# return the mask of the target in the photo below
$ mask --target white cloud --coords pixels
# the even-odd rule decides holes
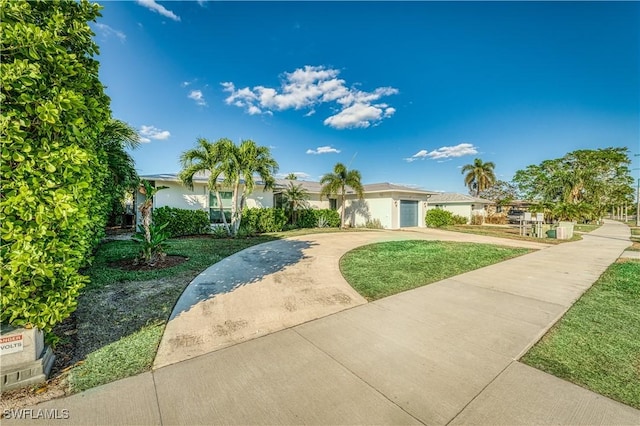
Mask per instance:
[[[103,37],[107,38],[111,36],[115,36],[122,42],[126,41],[126,35],[121,31],[115,29],[105,24],[99,23],[95,23],[95,26],[99,32]]]
[[[310,149],[309,149],[305,152],[308,154],[315,154],[313,155],[321,154],[336,153],[340,153],[341,151],[330,146],[321,146],[314,150]]]
[[[272,88],[259,85],[252,88],[246,87],[238,90],[232,82],[222,82],[223,91],[230,93],[224,101],[229,105],[233,105],[243,108],[250,114],[271,114],[275,111],[280,111],[290,109],[310,109],[304,116],[312,116],[316,111],[315,106],[325,103],[335,103],[338,107],[338,112],[324,120],[324,124],[337,129],[354,128],[364,128],[377,124],[385,118],[389,118],[396,112],[395,108],[391,107],[384,103],[376,103],[381,97],[397,94],[398,90],[391,87],[380,87],[371,92],[367,92],[346,86],[345,80],[338,78],[340,71],[320,66],[311,66],[307,65],[290,73],[283,73],[280,88]]]
[[[140,141],[144,143],[151,142],[152,139],[157,140],[167,140],[170,136],[170,132],[166,130],[162,130],[157,128],[153,126],[142,125],[139,131],[140,137]]]
[[[181,87],[186,87],[192,84],[190,83],[192,82],[187,81],[185,81],[181,83]]]
[[[154,12],[158,13],[161,15],[171,19],[175,21],[181,21],[180,17],[173,12],[167,9],[163,6],[159,4],[154,0],[136,0],[137,3],[149,9]]]
[[[192,90],[188,95],[187,97],[195,101],[197,105],[201,106],[205,106],[207,105],[203,95],[202,91],[198,90]]]
[[[477,148],[473,145],[468,143],[462,143],[455,146],[445,146],[437,149],[430,152],[426,150],[421,150],[412,156],[403,160],[410,162],[420,159],[431,158],[429,159],[443,160],[437,162],[443,162],[447,159],[469,155],[478,154]]]

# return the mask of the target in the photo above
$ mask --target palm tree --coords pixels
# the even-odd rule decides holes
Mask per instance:
[[[363,199],[363,187],[361,181],[361,175],[359,171],[355,170],[349,170],[341,163],[337,163],[334,167],[333,172],[328,173],[323,176],[320,181],[322,185],[320,199],[324,196],[328,197],[340,193],[341,197],[341,227],[344,228],[345,224],[345,205],[346,187],[349,186],[355,191],[359,199]]]
[[[133,193],[138,185],[139,178],[135,168],[135,162],[125,149],[136,149],[140,145],[138,132],[123,121],[113,119],[108,122],[100,135],[99,139],[108,173],[105,177],[102,189],[103,197],[108,204],[109,221],[114,223],[117,215],[121,214],[123,202],[126,193]]]
[[[282,195],[286,208],[290,215],[292,224],[295,224],[297,220],[297,211],[299,210],[308,208],[308,201],[310,196],[307,190],[301,184],[295,185],[290,181]]]
[[[297,175],[294,173],[290,173],[286,175],[285,179],[290,180],[297,180]]]
[[[496,182],[496,178],[494,172],[495,164],[492,162],[484,162],[480,159],[476,158],[473,164],[468,164],[462,167],[461,173],[467,173],[464,178],[465,185],[468,186],[470,193],[473,193],[477,197],[481,191],[483,191],[491,187]]]
[[[182,153],[181,158],[183,169],[178,176],[187,187],[193,188],[193,176],[199,172],[209,172],[208,184],[210,189],[214,191],[218,202],[224,226],[229,235],[235,235],[240,225],[245,199],[253,190],[255,185],[254,175],[259,176],[264,183],[265,189],[272,188],[275,182],[274,176],[278,168],[277,162],[272,158],[268,147],[258,146],[253,140],[243,140],[239,146],[235,145],[231,140],[223,138],[212,143],[202,137],[197,140],[198,147]],[[231,227],[227,222],[224,213],[220,191],[222,187],[232,188]],[[244,180],[244,185],[241,190],[241,180]]]

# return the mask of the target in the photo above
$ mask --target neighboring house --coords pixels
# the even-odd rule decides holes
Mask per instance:
[[[379,220],[383,227],[389,229],[418,226],[425,227],[424,218],[430,202],[429,198],[438,193],[385,183],[364,185],[364,199],[358,200],[354,190],[348,189],[345,202],[345,221],[352,226],[365,225],[368,221]],[[184,209],[208,211],[212,222],[219,223],[221,219],[215,193],[210,192],[207,184],[208,178],[203,174],[194,176],[194,186],[192,190],[184,186],[175,174],[144,175],[140,177],[150,181],[156,186],[165,186],[169,188],[157,192],[154,201],[154,208],[166,206]],[[264,183],[256,182],[253,192],[247,197],[246,207],[267,208],[282,205],[282,191],[291,182],[306,189],[310,195],[309,208],[342,210],[340,196],[320,199],[321,185],[317,182],[277,179],[274,190],[264,190]],[[230,211],[231,191],[221,190],[221,196],[224,210]],[[142,195],[138,194],[137,204],[141,201]]]
[[[485,216],[487,207],[495,202],[488,200],[457,193],[438,193],[429,199],[429,209],[440,208],[451,212],[456,215],[459,215],[467,218],[470,223],[472,215],[480,215]]]

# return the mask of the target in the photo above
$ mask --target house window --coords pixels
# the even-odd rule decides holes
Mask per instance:
[[[273,204],[275,208],[277,208],[282,209],[284,206],[283,194],[281,193],[275,193],[273,197]]]
[[[222,218],[219,207],[217,198],[215,192],[210,192],[210,219],[212,223],[223,223]],[[231,221],[232,192],[220,192],[220,196],[222,201],[222,205],[223,209],[227,222]]]
[[[503,206],[499,205],[497,206],[496,207],[496,213],[501,213],[502,211],[502,207]]]
[[[336,209],[337,211],[337,199],[329,199],[330,209],[335,211]]]

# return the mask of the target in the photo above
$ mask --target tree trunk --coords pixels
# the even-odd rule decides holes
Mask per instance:
[[[228,224],[226,220],[226,217],[224,213],[224,210],[221,197],[219,192],[218,189],[215,189],[216,198],[218,202],[218,205],[221,216],[225,230],[226,230],[228,235],[231,235],[230,229]]]
[[[238,217],[238,197],[239,183],[237,180],[234,184],[232,195],[232,209],[231,213],[232,219],[231,227],[234,237],[236,234],[239,226]]]
[[[345,189],[343,185],[342,189],[341,200],[341,228],[344,229],[345,227]]]

